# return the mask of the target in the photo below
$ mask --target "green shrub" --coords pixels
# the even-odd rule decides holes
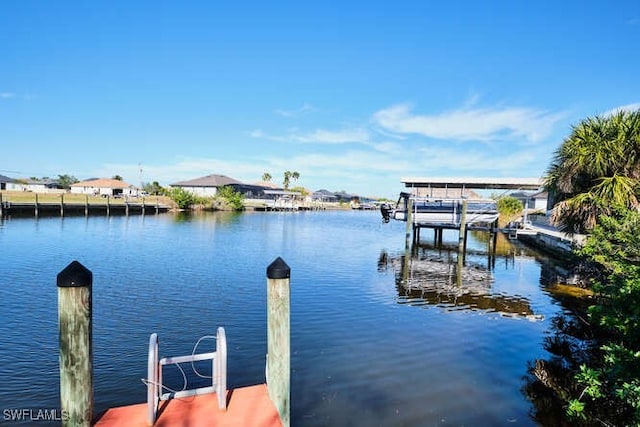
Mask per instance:
[[[232,210],[236,211],[240,211],[244,210],[244,197],[242,193],[235,191],[232,187],[228,186],[223,186],[218,189],[215,199],[222,201],[229,206]]]
[[[192,193],[187,191],[182,188],[177,187],[169,190],[167,195],[177,204],[178,208],[182,209],[186,209],[191,207],[192,205],[196,204],[200,201],[198,197]]]

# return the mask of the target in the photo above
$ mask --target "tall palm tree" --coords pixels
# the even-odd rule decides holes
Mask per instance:
[[[551,219],[554,224],[569,232],[578,232],[587,231],[595,226],[600,216],[610,214],[615,207],[631,208],[636,209],[640,206],[640,110],[630,112],[621,110],[612,115],[587,118],[574,127],[571,133],[556,152],[545,178],[545,186],[556,203],[554,207]]]
[[[270,174],[267,172],[265,172],[262,176],[262,181],[266,182],[270,182],[272,178],[271,174]]]

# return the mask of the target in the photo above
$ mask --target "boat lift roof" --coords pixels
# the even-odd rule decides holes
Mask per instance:
[[[446,188],[479,189],[493,189],[516,190],[540,190],[543,186],[543,182],[542,178],[488,178],[468,177],[464,178],[452,177],[406,177],[401,179],[407,188]]]

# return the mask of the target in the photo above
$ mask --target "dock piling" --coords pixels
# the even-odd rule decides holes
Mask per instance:
[[[93,411],[92,320],[92,273],[77,261],[73,261],[57,275],[58,299],[59,351],[61,411],[63,415],[62,420],[62,426],[91,426]]]
[[[284,427],[290,427],[290,378],[291,374],[290,361],[290,268],[282,258],[278,257],[267,268],[267,360],[266,379],[269,397],[274,404],[279,414]]]
[[[413,199],[409,198],[407,202],[406,226],[405,237],[405,249],[409,248],[409,241],[411,237],[413,226]]]
[[[459,235],[458,244],[458,248],[459,256],[465,257],[464,256],[466,245],[467,231],[466,227],[467,205],[467,200],[465,199],[462,203],[462,207],[460,219]]]
[[[64,193],[61,193],[60,196],[60,216],[63,217],[64,215]]]
[[[36,219],[38,217],[39,211],[38,195],[39,194],[35,193],[35,207],[34,211]]]

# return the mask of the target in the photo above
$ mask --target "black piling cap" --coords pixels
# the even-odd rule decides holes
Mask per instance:
[[[282,258],[278,256],[267,268],[267,279],[285,279],[290,278],[290,268]]]
[[[85,267],[79,262],[74,260],[57,275],[57,287],[92,287],[92,272]]]

